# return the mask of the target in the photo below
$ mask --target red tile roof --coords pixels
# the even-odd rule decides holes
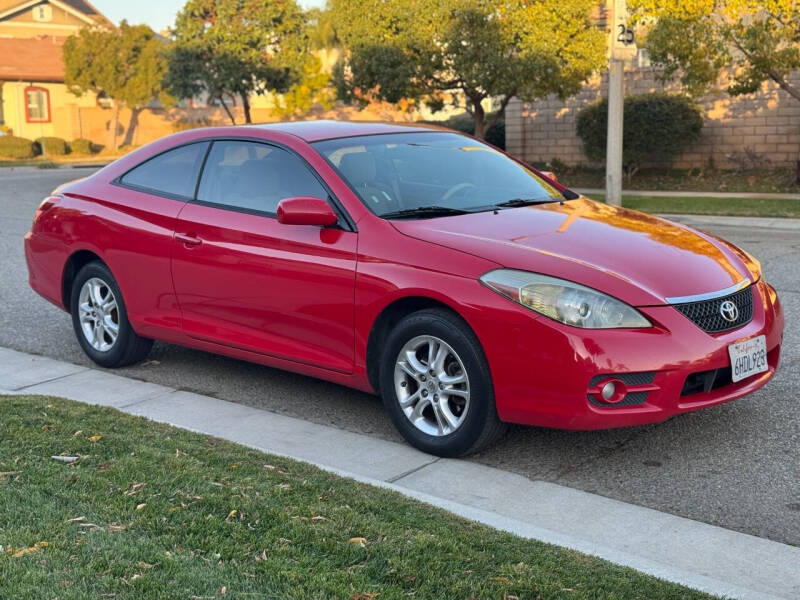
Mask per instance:
[[[62,57],[62,48],[65,38],[43,37],[27,39],[0,38],[0,81],[64,82],[64,69]]]

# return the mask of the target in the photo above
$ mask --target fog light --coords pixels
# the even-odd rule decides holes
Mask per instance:
[[[616,386],[613,381],[609,381],[603,385],[601,389],[601,393],[603,400],[607,401],[611,401],[614,396],[616,392]]]

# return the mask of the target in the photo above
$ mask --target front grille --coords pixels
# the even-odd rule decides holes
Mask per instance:
[[[706,332],[715,333],[737,328],[747,324],[753,318],[753,294],[752,285],[744,289],[725,296],[708,300],[673,305],[676,309]],[[732,322],[725,319],[722,315],[720,308],[725,301],[732,301],[738,309],[738,318]]]
[[[715,390],[732,384],[732,371],[731,367],[723,367],[723,368],[693,373],[688,376],[682,388],[681,396],[687,396],[702,393],[708,393]]]

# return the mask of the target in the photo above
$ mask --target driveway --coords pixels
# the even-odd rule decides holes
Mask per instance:
[[[740,245],[761,259],[766,279],[778,289],[788,321],[780,374],[764,389],[744,400],[677,417],[663,424],[600,432],[569,432],[518,427],[502,443],[471,459],[533,478],[553,482],[783,542],[800,545],[800,339],[800,232],[753,228],[714,227],[708,229]],[[197,392],[339,428],[399,441],[377,398],[325,382],[248,363],[157,342],[147,362],[123,370],[127,376]],[[92,172],[84,169],[0,169],[0,345],[86,365],[90,364],[75,340],[69,317],[29,290],[21,240],[41,199],[58,184]]]

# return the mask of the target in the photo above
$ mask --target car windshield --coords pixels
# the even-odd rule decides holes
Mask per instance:
[[[487,145],[467,137],[453,133],[428,131],[416,133],[386,134],[324,140],[313,144],[346,181],[371,211],[384,218],[422,218],[491,210],[499,206],[509,207],[564,200],[562,194],[530,170]]]

